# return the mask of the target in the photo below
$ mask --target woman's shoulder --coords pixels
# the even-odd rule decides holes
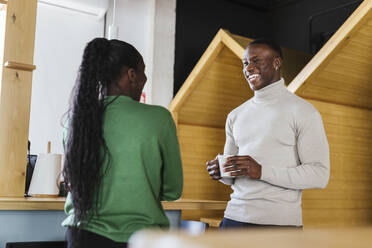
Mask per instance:
[[[140,105],[146,113],[147,114],[151,116],[157,116],[165,118],[171,118],[171,114],[169,110],[166,108],[162,106],[139,103]]]
[[[133,118],[140,122],[144,125],[149,125],[154,128],[161,128],[159,129],[167,128],[172,125],[173,121],[172,115],[168,109],[164,107],[156,105],[145,104],[141,103],[136,103],[137,107],[134,112],[134,114],[132,111],[133,117]]]

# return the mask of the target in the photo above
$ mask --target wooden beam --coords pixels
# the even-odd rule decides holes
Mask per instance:
[[[6,0],[0,0],[0,4],[7,4],[9,2]]]
[[[0,168],[0,196],[16,197],[20,197],[24,196],[27,159],[27,145],[30,113],[32,77],[35,35],[37,0],[13,0],[7,2],[7,7],[6,30],[4,42],[4,60],[9,62],[2,72],[0,96]],[[16,71],[7,67],[17,67]]]
[[[245,47],[243,47],[234,39],[232,34],[229,31],[221,29],[221,39],[223,43],[231,49],[238,58],[242,59],[242,58],[244,54]]]

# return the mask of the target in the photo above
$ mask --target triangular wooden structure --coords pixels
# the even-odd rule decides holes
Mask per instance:
[[[242,73],[242,58],[246,47],[252,40],[241,36],[235,35],[221,29],[217,34],[173,100],[169,108],[176,120],[182,156],[184,172],[184,185],[183,198],[213,200],[229,200],[230,188],[209,179],[205,166],[206,161],[214,158],[218,152],[223,152],[225,137],[224,127],[227,114],[233,109],[249,99],[253,94]],[[291,81],[309,60],[310,56],[304,53],[287,49],[283,49],[285,60],[282,69],[282,74],[287,82]],[[189,214],[184,211],[184,218],[198,219],[199,215],[206,217],[217,214],[212,212],[193,212]]]
[[[303,217],[305,226],[327,226],[363,225],[372,223],[372,84],[372,0],[365,0],[334,35],[302,70],[309,57],[300,52],[284,49],[284,62],[282,73],[286,81],[290,83],[288,89],[306,99],[318,109],[322,115],[331,151],[331,177],[328,187],[323,190],[305,190],[303,198]],[[177,125],[184,169],[184,189],[183,198],[214,200],[228,200],[230,191],[228,187],[210,180],[205,168],[205,162],[215,156],[217,152],[222,152],[225,139],[224,125],[227,113],[254,95],[243,77],[241,60],[244,50],[251,39],[231,34],[224,30],[220,30],[195,67],[172,102],[169,108],[173,115]],[[185,213],[184,218],[189,219],[212,216],[217,213],[199,211],[200,212]]]

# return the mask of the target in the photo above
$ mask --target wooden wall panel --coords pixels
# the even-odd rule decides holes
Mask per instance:
[[[318,101],[310,100],[310,102],[321,112],[330,146],[331,162],[331,175],[329,183],[326,189],[319,189],[305,190],[303,196],[303,217],[305,226],[336,226],[363,225],[372,224],[372,111]]]
[[[183,164],[184,184],[182,198],[191,199],[218,200],[229,200],[229,196],[231,192],[230,186],[225,185],[217,181],[211,180],[206,169],[206,162],[213,159],[219,153],[223,153],[223,149],[225,140],[225,134],[224,129],[179,124],[178,127],[178,133]],[[183,211],[183,219],[189,219],[198,220],[202,217],[223,216],[223,211]]]
[[[225,200],[229,199],[229,195],[230,189],[222,184],[218,182],[211,180],[206,169],[206,162],[213,159],[219,153],[223,153],[223,149],[225,140],[225,134],[224,129],[187,125],[181,124],[178,127],[178,133],[182,159],[184,165],[183,169],[184,175],[184,188],[182,197],[185,198],[213,200]]]

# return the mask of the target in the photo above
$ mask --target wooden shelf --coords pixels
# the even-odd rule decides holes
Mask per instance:
[[[64,210],[65,198],[63,197],[53,198],[19,197],[0,197],[0,210]],[[225,201],[202,200],[194,199],[180,199],[173,202],[161,202],[165,210],[225,210],[227,202]]]
[[[47,198],[25,197],[0,197],[0,210],[62,210],[64,209],[65,197]]]

